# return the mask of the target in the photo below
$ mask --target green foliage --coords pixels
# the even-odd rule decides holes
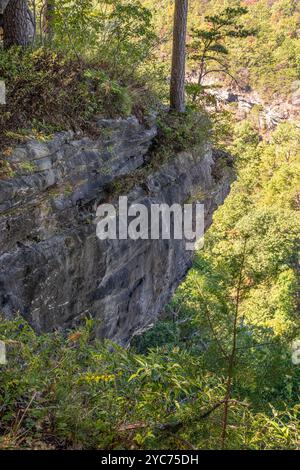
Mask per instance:
[[[229,427],[238,426],[240,432],[251,423],[253,434],[244,433],[242,440],[236,441],[237,436],[227,430],[226,446],[230,448],[283,448],[291,446],[297,448],[300,429],[293,417],[299,416],[300,378],[300,368],[291,362],[291,343],[299,337],[298,292],[298,261],[300,224],[298,196],[300,179],[299,164],[299,129],[293,124],[282,124],[271,135],[269,141],[262,141],[253,127],[247,121],[236,125],[231,151],[235,157],[238,177],[225,203],[216,213],[212,227],[206,235],[205,248],[203,252],[198,253],[194,266],[187,279],[178,290],[171,304],[171,313],[155,326],[153,330],[136,339],[135,347],[144,354],[156,344],[154,338],[162,338],[165,332],[165,345],[171,347],[175,344],[195,357],[202,357],[201,367],[204,375],[208,373],[225,381],[228,373],[228,358],[231,354],[234,329],[234,316],[238,308],[236,350],[232,382],[231,399],[238,403],[247,403],[250,408],[229,407]],[[218,441],[217,429],[221,430],[222,414],[214,428],[215,446]],[[242,259],[243,263],[241,287],[237,301],[238,278]],[[260,427],[269,422],[267,432]],[[276,434],[275,441],[270,440],[272,433]],[[282,424],[278,428],[277,417]]]
[[[298,1],[290,0],[189,0],[189,18],[188,31],[203,32],[203,38],[200,37],[197,45],[197,34],[195,38],[196,46],[190,50],[191,57],[195,52],[197,56],[213,30],[207,22],[206,17],[214,19],[219,17],[221,12],[232,11],[248,11],[235,17],[236,26],[229,25],[224,27],[224,32],[233,29],[233,34],[228,35],[225,40],[217,41],[225,53],[217,54],[214,49],[208,54],[224,63],[230,75],[236,79],[241,86],[249,86],[260,93],[262,97],[271,102],[276,97],[287,97],[298,91],[293,89],[300,77],[300,44],[299,31],[300,5]],[[171,55],[172,3],[168,0],[157,0],[154,8],[149,0],[142,0],[145,5],[153,8],[153,20],[162,42],[156,52],[159,61],[165,62]],[[215,82],[233,84],[231,77],[218,73],[207,76]],[[199,71],[200,58],[196,57],[196,61],[192,58],[188,62],[188,71],[194,75]],[[222,68],[215,60],[209,64],[211,70]],[[252,34],[239,37],[235,37],[235,27],[237,35],[244,29]],[[192,33],[189,37],[191,45],[194,41]]]
[[[300,41],[298,32],[300,15],[299,3],[292,0],[276,0],[271,4],[266,0],[260,0],[253,2],[247,2],[248,13],[245,17],[246,26],[257,28],[258,33],[256,37],[249,37],[246,41],[234,42],[229,59],[231,63],[231,69],[234,73],[240,74],[255,89],[260,90],[266,99],[271,100],[275,93],[282,96],[291,95],[293,82],[299,78],[299,55]]]
[[[187,398],[197,396],[202,384],[196,360],[188,357],[184,351],[172,350],[165,357],[155,350],[146,357],[139,356],[109,343],[101,344],[93,339],[90,320],[85,327],[66,336],[59,334],[37,336],[22,319],[12,322],[2,322],[0,328],[1,339],[5,341],[8,349],[8,365],[2,366],[0,387],[1,399],[1,448],[102,448],[117,449],[186,447],[182,440],[163,430],[163,424],[176,423],[187,418],[189,407],[185,402]],[[199,397],[203,407],[212,396],[212,389],[206,388]],[[216,393],[219,385],[211,383]]]
[[[224,395],[223,378],[205,368],[203,355],[195,354],[192,350],[168,345],[150,350],[146,355],[140,355],[122,348],[109,342],[101,343],[93,339],[93,322],[89,321],[80,329],[64,335],[57,333],[38,336],[21,320],[3,321],[0,326],[0,339],[6,342],[8,363],[1,366],[0,400],[1,404],[0,448],[5,449],[186,449],[194,447],[201,449],[213,449],[219,446],[219,425],[222,414],[222,399]],[[279,411],[271,407],[268,413],[253,412],[248,402],[232,404],[230,419],[229,447],[254,449],[295,448],[298,435],[299,406]]]
[[[6,51],[0,49],[0,76],[6,83],[7,92],[5,110],[0,116],[1,147],[9,145],[13,135],[21,140],[27,135],[40,138],[61,130],[73,129],[93,133],[95,117],[125,117],[135,112],[141,117],[145,110],[145,102],[156,104],[154,95],[149,90],[144,80],[132,77],[127,83],[123,76],[121,80],[112,77],[111,72],[100,63],[96,61],[85,62],[76,58],[69,58],[61,53],[52,51],[45,47],[35,49],[29,49],[25,51],[19,48],[13,48]]]
[[[205,17],[205,28],[193,28],[191,36],[192,40],[189,46],[189,57],[192,63],[192,67],[197,67],[198,81],[198,85],[202,85],[204,79],[210,74],[224,74],[230,75],[229,63],[227,61],[226,57],[229,53],[227,42],[227,38],[244,38],[252,36],[256,33],[254,29],[248,29],[244,27],[241,21],[241,17],[247,13],[247,9],[242,7],[235,8],[227,7],[222,11],[215,15]],[[195,90],[193,97],[194,102],[201,90]]]
[[[36,5],[37,23],[35,42],[32,48],[13,48],[6,50],[0,49],[0,78],[5,81],[7,90],[6,103],[0,116],[1,148],[9,145],[12,133],[32,135],[42,132],[46,135],[61,130],[72,129],[93,133],[95,129],[93,124],[95,116],[114,117],[126,116],[135,113],[141,120],[151,107],[157,104],[156,94],[152,90],[158,82],[155,67],[150,68],[148,63],[156,38],[153,29],[151,12],[137,0],[108,0],[102,1],[86,0],[78,2],[71,0],[57,0],[51,19],[51,35],[46,36],[43,27],[43,5],[38,1]],[[9,175],[8,163],[3,163],[1,173]]]
[[[161,158],[165,156],[169,156],[178,152],[186,150],[201,150],[207,141],[211,128],[211,124],[207,113],[196,111],[192,108],[187,108],[186,113],[161,113],[157,120],[158,128],[158,135],[154,145],[153,152]]]
[[[233,126],[231,112],[220,110],[202,80],[215,69],[237,77],[268,95],[296,92],[300,72],[299,5],[293,0],[222,1],[192,0],[190,19],[193,33],[190,48],[190,69],[200,65],[199,84],[190,83],[187,88],[189,99],[197,98],[184,115],[161,113],[158,118],[158,134],[149,165],[118,183],[120,191],[142,179],[149,169],[180,151],[203,148],[209,136],[233,154],[238,177],[224,205],[217,211],[213,225],[207,234],[205,250],[198,254],[189,276],[178,290],[164,318],[142,336],[134,339],[131,350],[126,350],[109,342],[100,342],[94,338],[94,323],[88,319],[84,327],[69,332],[38,335],[21,319],[0,322],[0,338],[6,343],[8,360],[1,368],[0,395],[0,447],[4,449],[217,449],[222,447],[222,430],[233,340],[236,335],[228,402],[229,410],[224,447],[231,449],[299,449],[299,428],[300,368],[291,361],[291,343],[299,337],[299,169],[300,130],[295,124],[283,123],[264,142],[254,126],[259,109],[253,108],[251,120]],[[141,119],[157,100],[148,88],[154,87],[161,98],[166,99],[171,20],[172,2],[157,0],[154,18],[149,9],[154,2],[130,0],[81,1],[57,0],[51,37],[47,38],[38,30],[38,40],[33,49],[0,50],[0,76],[7,84],[7,104],[0,116],[1,146],[22,140],[28,135],[44,139],[53,132],[70,127],[93,133],[93,117],[98,116],[126,116],[133,112]],[[152,23],[160,32],[160,43],[157,50],[158,64],[148,64],[157,40]],[[7,147],[0,176],[13,176]],[[209,119],[205,108],[213,110]],[[23,172],[33,171],[27,164]]]
[[[96,58],[101,61],[111,64],[112,69],[117,76],[122,73],[130,76],[138,65],[142,63],[148,56],[156,38],[151,24],[152,16],[150,10],[142,6],[138,0],[131,1],[109,0],[102,1],[86,0],[78,2],[71,0],[57,0],[53,22],[54,35],[52,41],[56,47],[72,54]]]

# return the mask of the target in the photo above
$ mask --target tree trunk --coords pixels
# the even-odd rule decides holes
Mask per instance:
[[[175,0],[174,24],[173,37],[172,67],[171,76],[170,101],[170,109],[181,113],[185,112],[185,73],[186,51],[187,16],[188,12],[188,0]]]
[[[47,39],[51,40],[53,36],[54,31],[53,31],[54,9],[55,11],[55,0],[46,0],[45,3],[44,17],[43,26],[44,33]]]
[[[27,46],[32,43],[34,36],[34,22],[26,0],[10,0],[4,12],[3,17],[4,45],[5,49],[14,45]]]
[[[9,0],[0,0],[0,14],[2,15],[4,12]]]

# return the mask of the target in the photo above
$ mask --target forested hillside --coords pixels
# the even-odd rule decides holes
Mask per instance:
[[[218,151],[225,152],[235,175],[230,194],[214,216],[212,225],[206,233],[204,247],[196,253],[192,269],[155,325],[132,339],[129,349],[94,336],[96,320],[87,315],[84,324],[75,329],[37,335],[21,316],[0,323],[0,339],[8,345],[9,361],[1,366],[0,399],[0,448],[5,449],[210,449],[269,450],[300,449],[300,376],[299,353],[300,329],[299,281],[300,185],[300,70],[300,3],[296,0],[190,0],[187,25],[186,110],[182,113],[168,110],[172,43],[174,1],[95,0],[55,0],[46,20],[39,1],[34,2],[38,19],[34,40],[29,47],[14,45],[0,48],[0,80],[5,80],[7,105],[0,115],[1,149],[0,176],[5,181],[19,170],[10,159],[14,146],[34,137],[46,142],[57,131],[72,129],[79,134],[95,135],[94,115],[104,118],[136,116],[141,123],[155,113],[159,131],[151,153],[154,167],[177,152],[198,148],[207,140]],[[266,106],[274,103],[293,104],[293,112],[270,126],[262,126],[258,118],[261,108],[252,103],[250,111],[237,115],[236,103],[218,101],[215,94],[225,89],[237,93],[258,93]],[[129,181],[130,187],[142,182],[143,172],[138,172]],[[128,182],[125,178],[113,190],[120,193]]]
[[[228,6],[232,8],[246,8],[247,10],[241,17],[240,25],[254,33],[243,39],[232,36],[227,39],[228,53],[226,60],[229,64],[230,70],[237,81],[243,86],[250,86],[263,93],[269,100],[274,100],[277,93],[285,96],[289,94],[294,81],[299,79],[299,46],[299,21],[300,11],[299,2],[287,0],[261,0],[229,1],[217,0],[213,2],[208,0],[190,0],[188,38],[190,43],[194,35],[193,31],[208,27],[205,17],[217,15]],[[169,0],[158,0],[153,8],[155,24],[161,38],[159,50],[162,59],[166,58],[170,52],[172,24],[173,2]],[[197,69],[196,64],[192,62],[187,65],[190,71]],[[146,6],[151,7],[152,2],[142,0]]]

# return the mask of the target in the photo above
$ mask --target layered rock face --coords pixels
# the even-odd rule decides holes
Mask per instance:
[[[144,329],[155,320],[191,266],[193,253],[185,250],[185,242],[180,240],[99,240],[96,235],[96,210],[99,204],[115,200],[111,188],[115,181],[122,182],[122,178],[147,165],[149,158],[149,149],[156,134],[155,124],[143,125],[133,118],[98,121],[99,137],[76,139],[71,132],[57,134],[50,142],[30,141],[14,150],[9,160],[15,169],[13,178],[0,182],[0,312],[9,319],[19,313],[39,332],[72,327],[88,315],[98,319],[98,337],[106,337],[126,345],[133,335]],[[229,191],[231,178],[227,157],[206,147],[196,152],[186,152],[174,155],[146,176],[142,184],[133,187],[127,195],[130,203],[142,203],[148,206],[152,203],[182,204],[192,199],[205,203],[205,224],[209,225],[214,211],[224,200]]]

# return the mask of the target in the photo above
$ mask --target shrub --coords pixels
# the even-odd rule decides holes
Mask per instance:
[[[150,92],[142,81],[135,80],[133,76],[129,82],[112,78],[109,69],[103,63],[93,62],[88,63],[81,60],[69,58],[60,53],[42,47],[38,49],[29,49],[25,51],[18,48],[14,48],[7,51],[0,50],[0,77],[6,82],[7,96],[4,111],[0,116],[1,147],[25,138],[26,134],[35,137],[40,132],[39,138],[57,131],[71,129],[93,133],[95,116],[112,117],[126,117],[134,111],[141,117],[145,110],[143,102],[155,103]]]
[[[138,66],[148,57],[156,39],[152,25],[152,16],[150,10],[142,6],[141,2],[137,0],[130,1],[110,0],[99,1],[85,0],[78,2],[71,0],[57,0],[53,24],[54,33],[53,40],[53,45],[57,48],[73,55],[78,55],[89,58],[96,58],[112,65],[112,69],[115,75],[120,76],[120,73],[130,76]]]
[[[220,434],[222,415],[222,402],[224,395],[224,382],[223,377],[205,370],[202,356],[173,345],[151,349],[143,356],[108,342],[99,342],[93,336],[93,321],[87,320],[86,325],[79,329],[63,333],[44,334],[39,336],[21,318],[13,321],[3,320],[0,325],[0,339],[5,342],[7,350],[7,365],[1,365],[0,398],[0,449],[191,449],[215,449],[220,447]],[[245,401],[243,403],[233,402],[230,408],[230,420],[227,447],[257,449],[296,448],[299,435],[297,425],[299,417],[299,407],[255,413],[250,404]]]

